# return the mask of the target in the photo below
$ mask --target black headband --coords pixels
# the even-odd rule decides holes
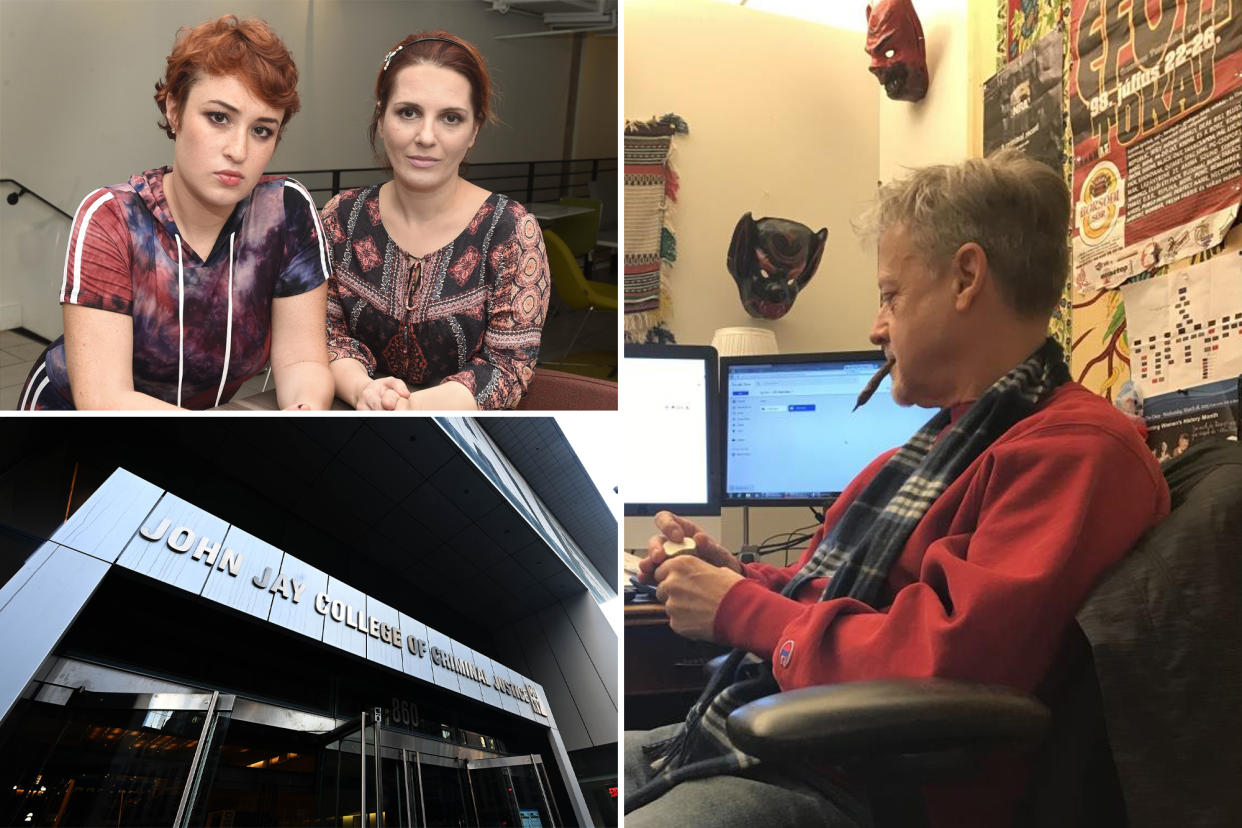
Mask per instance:
[[[393,57],[406,46],[428,41],[438,41],[447,43],[464,49],[465,47],[461,42],[447,38],[433,36],[420,38],[414,40],[409,43],[401,45],[387,54],[385,58],[382,71],[386,71]]]

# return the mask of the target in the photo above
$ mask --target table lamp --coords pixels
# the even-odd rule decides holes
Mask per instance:
[[[777,339],[774,332],[766,328],[748,327],[726,327],[715,330],[711,344],[721,357],[772,354],[778,353]]]

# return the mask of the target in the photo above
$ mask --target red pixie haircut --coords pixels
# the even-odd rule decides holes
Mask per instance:
[[[157,123],[171,139],[175,136],[167,117],[167,103],[170,96],[183,113],[190,89],[202,75],[235,76],[259,99],[276,109],[285,110],[279,133],[300,107],[296,86],[298,78],[297,68],[283,42],[262,19],[254,18],[239,20],[235,15],[225,15],[217,20],[179,29],[172,53],[168,56],[165,77],[155,84],[155,100],[164,117]]]

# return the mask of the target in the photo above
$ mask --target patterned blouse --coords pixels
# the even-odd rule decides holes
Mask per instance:
[[[549,299],[550,279],[542,235],[537,222],[521,205],[500,194],[491,194],[456,239],[421,258],[402,250],[389,236],[380,219],[377,186],[341,192],[326,205],[321,213],[331,252],[327,326],[330,360],[353,358],[364,365],[370,376],[393,375],[416,387],[455,381],[469,389],[480,409],[512,408],[520,401],[530,381],[538,352]]]
[[[204,262],[181,238],[166,201],[163,184],[168,167],[133,175],[127,183],[95,190],[82,201],[72,222],[59,301],[126,315],[133,319],[133,382],[135,390],[184,408],[205,409],[227,402],[246,380],[258,373],[268,360],[271,342],[271,312],[274,298],[301,294],[322,285],[328,276],[326,249],[314,203],[302,185],[291,179],[265,176],[234,209]],[[62,335],[36,360],[19,397],[19,409],[74,409]]]

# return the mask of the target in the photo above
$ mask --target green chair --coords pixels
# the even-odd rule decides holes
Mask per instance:
[[[545,228],[543,233],[550,272],[555,291],[562,301],[571,308],[578,310],[584,308],[588,311],[565,352],[565,356],[572,352],[572,348],[590,316],[596,310],[609,311],[615,314],[618,310],[617,285],[590,280],[585,277],[572,251],[563,239],[554,231]]]
[[[586,212],[564,217],[550,222],[548,226],[565,242],[576,259],[589,263],[591,254],[596,246],[600,225],[602,202],[594,199],[573,197],[563,197],[559,199],[562,205],[588,208],[590,212]]]

